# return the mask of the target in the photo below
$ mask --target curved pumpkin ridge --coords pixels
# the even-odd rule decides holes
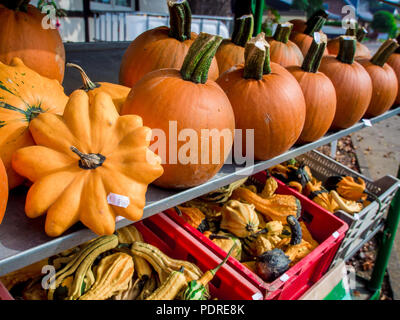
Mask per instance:
[[[47,212],[45,224],[45,231],[48,235],[53,237],[61,235],[65,231],[79,221],[79,212],[81,201],[81,195],[84,184],[87,179],[88,172],[84,172],[75,176],[71,183],[68,185],[60,196],[50,207]]]
[[[115,230],[115,215],[107,201],[107,194],[102,179],[101,170],[93,170],[88,176],[82,191],[81,200],[82,198],[80,209],[80,221],[98,235],[111,235]]]
[[[45,214],[47,211],[55,202],[74,179],[79,172],[79,167],[75,165],[70,167],[68,171],[64,170],[57,171],[34,182],[34,183],[28,191],[25,206],[25,212],[28,217],[35,218]]]

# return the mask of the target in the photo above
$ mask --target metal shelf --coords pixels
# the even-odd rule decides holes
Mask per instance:
[[[45,217],[34,219],[27,218],[24,212],[24,207],[26,192],[26,188],[20,188],[11,192],[7,209],[3,222],[0,226],[0,276],[23,267],[50,256],[83,243],[97,236],[81,224],[76,225],[63,235],[56,238],[47,237],[44,231],[44,223]],[[367,127],[366,123],[362,121],[349,128],[333,133],[329,133],[318,141],[308,144],[294,147],[290,150],[270,160],[257,162],[251,167],[238,166],[234,164],[224,165],[218,174],[209,181],[199,186],[181,191],[160,189],[153,186],[149,187],[146,198],[146,206],[144,210],[143,219],[184,202],[195,198],[242,178],[256,173],[295,157],[347,135]],[[389,111],[382,115],[368,120],[373,124],[391,117],[400,114],[400,107]],[[117,229],[133,223],[125,218],[117,222],[116,227]]]

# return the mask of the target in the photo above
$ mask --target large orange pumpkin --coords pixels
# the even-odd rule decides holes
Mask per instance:
[[[395,100],[395,104],[398,105],[400,104],[400,50],[398,49],[397,51],[390,56],[387,62],[392,68],[396,75],[397,79],[398,86],[398,90],[397,95]]]
[[[0,224],[2,222],[6,208],[8,200],[8,181],[6,171],[2,161],[0,157]]]
[[[354,59],[356,48],[356,38],[349,36],[340,36],[340,49],[337,57],[331,56],[324,56],[321,63],[320,70],[322,72],[330,78],[336,90],[337,103],[335,116],[332,125],[332,129],[344,129],[353,125],[361,119],[365,113],[371,100],[372,94],[372,81],[367,71],[357,62]]]
[[[304,56],[306,55],[311,45],[313,38],[315,32],[321,32],[321,30],[326,21],[325,17],[320,16],[316,16],[311,19],[307,21],[307,26],[303,32],[299,32],[293,31],[290,36],[290,40],[296,44],[299,48]],[[327,48],[324,52],[324,55],[328,55],[328,51]]]
[[[64,90],[57,80],[52,80],[41,76],[37,73],[25,66],[19,58],[14,58],[9,66],[0,62],[0,156],[7,170],[9,187],[13,188],[21,184],[25,180],[13,170],[11,166],[11,159],[13,152],[20,148],[34,144],[28,129],[29,124],[31,120],[41,113],[62,113],[69,98],[64,94]]]
[[[278,64],[269,61],[269,44],[264,38],[264,32],[260,34],[247,43],[245,50],[246,64],[239,66],[221,75],[217,82],[229,97],[235,114],[236,128],[242,130],[242,137],[246,137],[245,130],[254,128],[254,159],[259,160],[267,160],[288,150],[296,141],[299,137],[304,125],[306,108],[303,94],[301,88],[294,77],[283,67]],[[250,154],[246,153],[246,144],[243,143],[242,153]],[[240,146],[233,146],[239,149]]]
[[[198,34],[191,32],[191,12],[187,0],[172,0],[168,2],[170,14],[170,27],[160,27],[146,31],[136,38],[129,46],[123,56],[120,68],[119,79],[120,84],[132,88],[143,76],[152,71],[167,68],[173,68],[180,69],[190,46]],[[216,80],[219,75],[217,62],[215,57],[212,62],[209,74],[210,79]]]
[[[362,42],[367,34],[367,30],[364,28],[354,29],[350,28],[346,30],[346,35],[355,36],[357,40],[356,45],[356,51],[355,58],[371,58],[371,53],[367,46],[365,46]],[[339,51],[339,46],[340,38],[338,37],[328,41],[328,43],[327,48],[330,55],[332,55],[337,56],[337,55]]]
[[[79,71],[82,78],[83,84],[81,89],[87,92],[89,96],[90,100],[92,100],[96,94],[100,92],[104,92],[110,95],[116,108],[119,113],[130,91],[130,88],[117,84],[106,82],[92,82],[85,72],[80,66],[73,63],[67,63],[66,66],[75,68]]]
[[[254,24],[254,20],[253,15],[249,14],[250,15],[245,15],[235,20],[234,30],[232,35],[231,40],[225,39],[219,47],[215,56],[218,64],[219,74],[221,74],[235,65],[244,63],[244,47],[247,41],[252,37]]]
[[[51,79],[55,79],[62,83],[64,77],[65,61],[65,50],[61,38],[57,29],[50,28],[46,29],[42,27],[42,22],[45,16],[38,9],[31,5],[26,1],[9,1],[4,4],[0,4],[0,19],[1,23],[0,42],[0,61],[6,64],[10,64],[13,58],[17,57],[21,58],[26,66],[37,72],[41,75]]]
[[[289,38],[293,25],[290,23],[286,23],[284,24],[278,24],[275,32],[273,37],[267,39],[270,46],[270,57],[271,61],[279,64],[284,67],[293,66],[301,66],[304,59],[302,52],[296,44],[289,40]]]
[[[298,143],[306,143],[314,141],[322,137],[329,129],[335,116],[336,106],[336,91],[330,79],[324,74],[318,71],[327,42],[327,37],[319,34],[315,34],[313,42],[307,54],[301,67],[291,66],[286,69],[294,76],[301,86],[306,102],[306,118],[303,130],[299,138]]]
[[[152,130],[142,125],[142,119],[136,115],[119,116],[110,96],[102,91],[91,100],[83,90],[77,90],[72,93],[62,116],[48,113],[41,114],[31,121],[29,129],[37,145],[19,149],[13,155],[12,163],[14,170],[34,183],[27,193],[25,211],[27,216],[33,218],[46,214],[45,231],[50,236],[58,236],[76,223],[80,221],[98,235],[111,234],[115,231],[115,219],[117,215],[135,221],[142,217],[147,185],[162,174],[160,159],[148,149]]]
[[[147,75],[133,87],[122,109],[122,114],[136,114],[142,117],[145,125],[158,130],[164,135],[165,139],[157,136],[158,148],[154,147],[163,159],[164,174],[153,183],[159,186],[169,188],[183,188],[192,187],[204,183],[216,174],[222,166],[227,157],[232,145],[234,130],[234,114],[229,100],[221,88],[213,81],[207,79],[207,73],[213,57],[222,38],[201,33],[193,43],[186,57],[181,70],[173,69],[165,69],[153,72]],[[211,132],[217,133],[208,139],[203,138],[205,133],[209,137]],[[189,143],[193,143],[195,149],[187,148]]]
[[[389,39],[383,44],[371,59],[358,59],[357,61],[363,66],[370,76],[372,80],[372,86],[373,88],[371,101],[365,114],[366,118],[375,117],[382,114],[391,108],[395,101],[398,93],[398,84],[396,74],[390,65],[386,63],[386,62],[390,56],[399,46],[395,39]]]

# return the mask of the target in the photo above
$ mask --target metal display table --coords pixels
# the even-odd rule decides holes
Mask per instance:
[[[65,250],[72,248],[98,236],[81,224],[76,225],[60,237],[50,238],[44,233],[44,216],[36,219],[28,219],[24,212],[24,206],[27,188],[21,187],[10,193],[9,201],[3,222],[0,226],[0,276],[8,273]],[[337,140],[342,137],[362,129],[370,125],[368,121],[362,121],[349,128],[333,133],[329,133],[317,141],[305,145],[293,147],[288,151],[270,160],[257,162],[253,166],[246,167],[233,164],[225,164],[218,174],[207,182],[199,186],[182,191],[161,189],[150,185],[146,197],[146,205],[144,210],[143,219],[167,209],[205,194],[247,176],[251,175],[298,156],[309,151]],[[394,116],[400,114],[400,106],[380,116],[369,119],[370,123],[373,124]],[[133,223],[129,219],[122,219],[115,224],[117,229]]]

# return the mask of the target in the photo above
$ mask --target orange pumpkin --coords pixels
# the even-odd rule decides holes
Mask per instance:
[[[218,64],[219,74],[221,74],[237,64],[244,64],[244,47],[246,43],[251,37],[253,33],[254,21],[253,15],[249,14],[250,15],[245,15],[235,20],[234,28],[231,40],[226,39],[222,42],[217,51],[215,56]]]
[[[160,146],[156,147],[159,155],[165,154],[164,163],[164,174],[153,183],[159,186],[169,188],[184,188],[193,187],[205,182],[215,175],[222,166],[232,146],[234,126],[234,116],[230,102],[221,88],[213,81],[206,78],[213,57],[223,38],[201,33],[193,43],[186,57],[181,70],[173,69],[165,69],[153,72],[145,76],[131,91],[122,109],[122,114],[136,114],[142,117],[145,125],[160,130],[164,135],[166,139],[157,138]],[[208,142],[202,137],[204,133],[208,135],[206,130],[217,132],[217,137],[213,136]],[[197,145],[196,150],[188,149],[188,143]],[[224,134],[228,134],[227,139],[223,139]],[[189,130],[188,135],[183,129]],[[163,147],[165,152],[161,152]],[[189,142],[185,141],[189,138]]]
[[[336,91],[330,79],[324,74],[318,71],[327,42],[327,38],[316,33],[312,44],[309,51],[306,56],[302,67],[292,66],[286,69],[294,76],[301,86],[306,102],[306,117],[304,127],[297,143],[306,143],[315,141],[322,137],[329,129],[335,116],[336,106]]]
[[[334,129],[344,129],[353,125],[361,119],[365,113],[371,100],[372,94],[372,81],[367,71],[357,62],[354,59],[356,48],[356,38],[349,36],[341,36],[339,53],[337,57],[331,56],[323,56],[319,70],[330,78],[336,90],[337,102],[335,116],[331,128]]]
[[[8,200],[8,181],[6,172],[5,168],[1,159],[0,160],[0,224],[2,222],[6,208]]]
[[[273,37],[269,38],[268,40],[270,47],[270,57],[271,61],[279,64],[284,67],[293,66],[300,66],[303,62],[304,58],[302,53],[299,48],[296,44],[289,40],[289,38],[293,25],[290,23],[283,24],[278,24],[277,28]]]
[[[29,129],[37,145],[19,149],[13,154],[12,165],[18,173],[33,182],[26,199],[25,210],[27,217],[34,218],[46,214],[45,230],[48,236],[59,236],[73,225],[80,221],[98,235],[111,234],[115,231],[115,219],[117,215],[135,221],[142,217],[147,185],[162,174],[160,159],[148,149],[152,130],[142,126],[142,119],[136,115],[119,116],[110,96],[102,91],[90,101],[87,93],[82,90],[76,90],[71,95],[64,112],[63,116],[45,113],[41,114],[31,121]]]
[[[386,62],[390,56],[399,46],[395,39],[389,39],[379,49],[371,59],[358,59],[357,61],[363,66],[370,76],[372,80],[372,98],[365,114],[367,118],[375,117],[382,114],[391,108],[395,101],[398,93],[398,84],[396,74],[390,65],[386,63]]]
[[[387,62],[392,68],[396,75],[397,79],[398,86],[398,90],[397,95],[395,100],[395,104],[398,105],[400,104],[400,50],[398,50],[390,56]]]
[[[236,128],[243,131],[242,135],[244,138],[246,129],[254,129],[254,159],[259,160],[266,160],[285,152],[294,144],[299,137],[304,125],[306,108],[303,94],[301,88],[294,77],[283,67],[278,64],[269,61],[269,44],[264,38],[264,32],[260,34],[247,43],[245,50],[246,62],[244,66],[240,66],[223,74],[217,81],[230,99],[235,115]],[[244,142],[242,150],[247,150]]]
[[[346,32],[346,35],[355,36],[357,40],[356,45],[356,51],[355,58],[371,58],[371,54],[370,50],[366,46],[361,43],[365,37],[367,33],[367,31],[365,28],[361,28],[357,30],[349,28]],[[328,43],[327,48],[330,55],[332,55],[337,56],[337,55],[339,51],[339,45],[340,39],[338,36],[337,38],[329,40]]]
[[[69,98],[64,93],[63,88],[58,81],[49,79],[41,76],[37,73],[25,66],[19,58],[14,58],[9,66],[0,62],[0,156],[7,171],[9,185],[10,189],[22,184],[24,179],[11,169],[11,159],[13,152],[20,148],[34,144],[28,129],[29,124],[31,120],[41,113],[62,113]]]
[[[328,18],[328,14],[323,10],[321,9],[316,11],[306,20],[308,21],[301,19],[293,19],[289,21],[289,22],[293,24],[293,32],[300,32],[300,33],[304,32],[306,28],[308,23],[313,20],[316,16],[320,16],[325,18],[326,19]]]
[[[187,0],[170,0],[168,3],[170,14],[170,28],[164,26],[149,30],[143,33],[134,40],[127,49],[123,56],[120,68],[119,79],[120,84],[132,88],[143,76],[152,71],[167,68],[173,68],[180,69],[187,53],[197,35],[191,31],[191,12]],[[217,62],[215,57],[212,62],[209,74],[210,79],[216,80],[219,75]]]
[[[297,31],[292,32],[290,36],[290,40],[296,44],[299,48],[304,56],[306,55],[312,43],[314,34],[316,32],[321,32],[321,30],[326,21],[325,17],[319,16],[315,16],[314,18],[307,21],[307,26],[303,32],[295,32]],[[328,51],[327,48],[324,52],[324,55],[328,55]]]
[[[83,87],[81,89],[87,92],[91,101],[98,92],[104,92],[110,95],[116,108],[119,113],[130,91],[130,88],[120,85],[107,82],[92,82],[83,69],[78,65],[71,63],[67,63],[66,66],[75,68],[79,71],[82,78],[83,83]]]
[[[45,17],[36,7],[29,5],[29,1],[9,1],[5,4],[0,4],[0,19],[1,23],[0,42],[0,61],[9,65],[14,57],[18,57],[23,60],[24,64],[38,73],[43,76],[51,79],[55,79],[62,83],[64,77],[65,61],[65,50],[61,38],[57,29],[50,28],[46,29],[42,27],[42,22]]]

